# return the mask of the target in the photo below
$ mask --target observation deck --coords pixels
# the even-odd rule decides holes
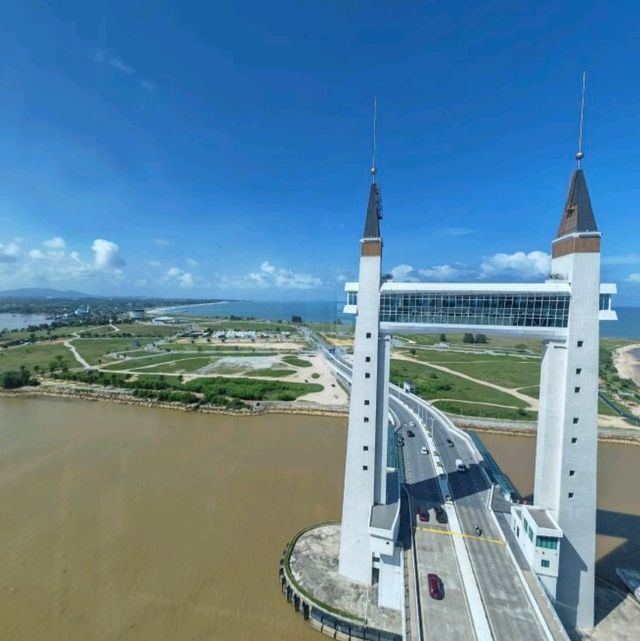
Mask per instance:
[[[380,331],[384,334],[463,332],[506,335],[544,340],[566,340],[571,300],[571,284],[566,281],[551,279],[543,283],[530,284],[514,283],[490,284],[486,283],[462,284],[438,283],[402,283],[384,282],[380,290]],[[617,293],[615,284],[604,284],[600,285],[599,320],[616,320],[617,316],[612,307],[612,296]],[[343,310],[345,314],[357,314],[358,304],[358,282],[349,282],[344,285],[347,299]]]

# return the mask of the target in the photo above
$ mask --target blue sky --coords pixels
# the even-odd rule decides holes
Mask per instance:
[[[379,103],[378,167],[384,203],[385,270],[404,278],[431,280],[541,280],[547,268],[549,248],[560,218],[577,143],[580,73],[588,71],[584,166],[603,239],[603,279],[619,283],[618,304],[640,304],[640,257],[638,216],[640,161],[640,5],[636,2],[303,2],[39,2],[5,1],[0,29],[0,289],[29,286],[71,287],[92,293],[275,299],[341,298],[342,280],[354,278],[368,190],[373,96]]]

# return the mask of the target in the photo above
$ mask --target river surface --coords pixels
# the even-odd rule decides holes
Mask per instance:
[[[279,592],[278,564],[284,545],[297,530],[313,522],[340,518],[346,435],[346,420],[295,416],[230,417],[76,400],[0,399],[0,639],[15,641],[315,641],[323,638],[294,613]],[[640,446],[601,444],[598,500],[601,511],[598,554],[608,568],[619,559],[640,566],[640,491]],[[532,491],[534,438],[488,435],[481,437],[523,494]]]
[[[622,585],[615,572],[615,567],[632,567],[640,570],[640,446],[600,442],[598,451],[597,522],[597,572],[614,583]],[[532,494],[533,488],[536,442],[534,438],[482,433],[480,437],[504,472],[523,496]]]
[[[262,417],[229,417],[83,401],[0,399],[0,639],[10,641],[210,641],[215,640],[318,641],[319,635],[300,619],[279,593],[278,563],[285,544],[298,529],[314,522],[339,518],[345,450],[346,421],[326,418],[270,415]]]
[[[5,330],[22,329],[31,326],[39,325],[48,322],[48,316],[40,314],[24,314],[4,313],[0,313],[0,330]]]

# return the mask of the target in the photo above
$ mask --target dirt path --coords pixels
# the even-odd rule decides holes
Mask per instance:
[[[418,360],[413,358],[403,356],[398,359],[412,362],[427,366],[441,371],[470,381],[502,392],[510,395],[526,403],[529,410],[537,411],[539,406],[539,400],[527,395],[500,385],[479,379],[470,376],[443,366]]]

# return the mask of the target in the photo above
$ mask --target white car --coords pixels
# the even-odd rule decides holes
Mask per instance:
[[[415,423],[412,421],[410,421],[410,427],[415,427]]]
[[[427,455],[429,452],[426,446],[422,446],[421,449],[421,453],[425,455]]]

